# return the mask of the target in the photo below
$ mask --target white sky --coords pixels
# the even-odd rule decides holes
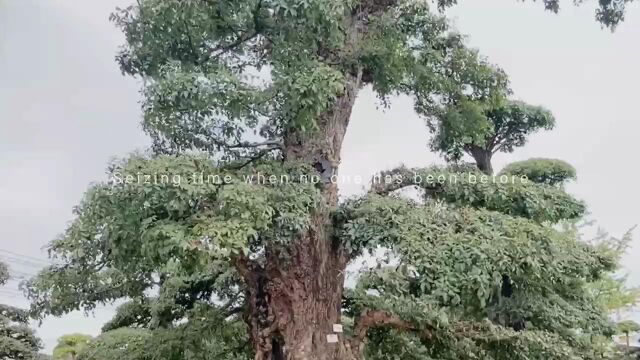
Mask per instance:
[[[46,257],[42,247],[65,227],[71,216],[71,210],[91,182],[105,179],[105,167],[109,159],[147,146],[148,140],[140,129],[139,86],[133,79],[122,77],[113,59],[122,36],[106,19],[116,5],[127,5],[131,0],[0,0],[0,256],[14,265],[14,270],[24,276],[35,273]],[[588,203],[592,216],[604,228],[617,235],[640,221],[637,153],[640,128],[636,109],[640,79],[640,5],[632,4],[625,21],[614,34],[604,30],[593,20],[593,7],[575,8],[567,4],[559,16],[545,13],[540,2],[521,3],[515,0],[461,0],[461,4],[449,12],[462,32],[470,35],[470,44],[508,71],[517,97],[550,108],[557,117],[557,129],[535,135],[526,146],[509,155],[499,154],[495,160],[498,169],[508,162],[533,157],[559,157],[577,166],[579,181],[569,189]],[[427,149],[428,135],[424,124],[413,112],[410,100],[400,97],[385,113],[377,111],[373,96],[365,90],[358,100],[343,149],[341,174],[359,175],[366,179],[377,171],[404,163],[410,166],[428,165],[441,160]],[[86,319],[80,312],[60,319],[47,319],[38,330],[49,352],[59,336],[71,332],[98,333],[101,326],[111,315],[111,309],[102,309]],[[15,281],[0,290],[0,302],[26,306]],[[633,283],[640,284],[640,263],[632,261],[640,256],[640,246],[636,246],[625,262]],[[7,251],[37,258],[18,263]],[[356,184],[342,187],[343,194],[353,194],[360,190]]]

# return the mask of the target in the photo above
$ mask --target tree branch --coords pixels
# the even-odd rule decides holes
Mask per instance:
[[[245,142],[240,142],[236,144],[229,144],[225,146],[230,149],[243,148],[254,148],[258,147],[267,146],[274,148],[282,148],[284,144],[280,141],[274,140],[270,140],[272,141],[267,141],[255,143]]]
[[[356,346],[361,345],[367,335],[368,330],[375,327],[388,327],[417,334],[424,341],[428,341],[433,340],[435,328],[429,325],[425,325],[421,327],[404,320],[397,316],[381,310],[365,310],[357,320],[354,329],[354,335],[352,341]],[[460,339],[465,338],[469,338],[475,341],[500,341],[513,339],[522,335],[521,333],[508,328],[498,327],[494,329],[488,328],[486,324],[461,321],[453,324],[448,331],[450,335]]]
[[[221,44],[209,50],[205,57],[199,61],[199,65],[213,58],[217,58],[229,51],[232,50],[248,41],[252,40],[260,34],[259,32],[253,32],[244,35],[240,37],[235,41],[229,44],[225,45]]]
[[[413,173],[411,169],[402,166],[395,169],[381,172],[373,177],[371,181],[371,186],[370,193],[374,193],[380,195],[387,195],[392,192],[410,186],[419,184],[413,183]]]
[[[362,342],[366,336],[369,329],[373,327],[389,327],[406,331],[411,331],[419,333],[422,338],[428,340],[432,338],[432,331],[429,329],[422,330],[410,323],[403,320],[399,317],[380,310],[365,310],[360,316],[356,323],[354,330],[354,339],[358,342]]]
[[[397,5],[398,0],[363,0],[360,4],[360,8],[365,11],[369,13],[376,13],[385,11],[390,8]]]
[[[258,3],[253,13],[253,25],[254,29],[251,31],[247,30],[244,35],[240,35],[236,40],[230,43],[225,45],[221,44],[209,50],[205,56],[199,62],[200,65],[213,58],[217,58],[224,54],[249,41],[255,38],[261,34],[263,30],[259,20],[259,14],[262,8],[262,1],[258,1]]]

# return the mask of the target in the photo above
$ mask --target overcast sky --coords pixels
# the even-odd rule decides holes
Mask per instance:
[[[148,140],[140,129],[139,83],[121,75],[113,59],[123,36],[106,20],[116,5],[127,5],[131,0],[0,0],[0,259],[10,263],[17,278],[30,276],[47,262],[43,246],[64,229],[71,216],[71,210],[91,182],[105,179],[105,166],[111,157],[124,155],[148,145]],[[631,6],[625,23],[614,33],[604,30],[593,20],[593,7],[575,8],[567,4],[559,16],[545,13],[541,4],[502,0],[464,0],[448,13],[462,32],[471,35],[468,42],[508,72],[517,97],[552,109],[557,119],[557,129],[533,136],[527,145],[512,154],[495,156],[497,170],[508,162],[533,157],[562,158],[577,167],[579,179],[569,190],[588,203],[592,216],[600,226],[617,235],[640,222],[637,149],[640,129],[637,109],[640,79],[640,5]],[[442,161],[427,149],[428,134],[422,121],[413,113],[410,99],[398,98],[386,112],[376,110],[375,98],[365,90],[358,99],[342,153],[341,173],[369,177],[377,171],[399,165],[420,166]],[[88,317],[78,313],[59,319],[47,319],[38,330],[49,352],[58,337],[69,332],[82,332],[97,335],[103,322],[109,319],[112,309],[105,308]],[[0,290],[0,302],[26,307],[26,302],[17,291],[18,278]],[[640,262],[631,260],[640,256],[640,246],[635,246],[625,263],[632,282],[640,286]],[[353,184],[342,187],[342,194],[349,195],[362,190]]]

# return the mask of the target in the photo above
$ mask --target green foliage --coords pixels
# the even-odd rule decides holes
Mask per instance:
[[[143,127],[153,140],[154,155],[134,155],[109,167],[110,181],[93,185],[74,212],[76,217],[63,234],[48,245],[56,263],[25,284],[33,317],[55,316],[127,298],[114,317],[79,354],[77,359],[194,360],[250,359],[255,344],[240,313],[249,314],[247,294],[260,292],[239,270],[260,278],[288,267],[294,242],[309,238],[332,243],[325,248],[343,262],[382,248],[389,251],[389,260],[361,274],[356,287],[345,294],[343,312],[353,336],[370,337],[366,350],[368,359],[410,358],[421,359],[583,359],[589,351],[579,335],[607,336],[612,330],[588,286],[616,266],[615,254],[578,241],[574,233],[555,230],[553,223],[582,216],[586,207],[559,187],[529,182],[504,184],[477,182],[481,174],[462,169],[419,169],[418,174],[461,175],[459,183],[417,183],[425,192],[424,204],[384,195],[412,183],[405,181],[373,187],[376,193],[346,202],[336,210],[334,188],[315,181],[317,161],[337,162],[346,122],[358,90],[369,84],[385,104],[392,94],[409,94],[436,135],[433,146],[455,160],[465,151],[489,163],[494,151],[510,151],[524,144],[528,134],[554,125],[549,111],[512,100],[507,74],[471,49],[428,2],[409,0],[139,0],[137,5],[118,10],[112,17],[127,39],[117,58],[123,73],[143,78]],[[625,2],[600,1],[599,20],[609,27],[621,21]],[[507,301],[498,301],[500,281],[508,273],[518,291]],[[360,318],[375,311],[387,318],[362,331]],[[519,333],[508,328],[513,318],[526,318],[527,330]],[[300,276],[329,276],[310,269],[300,269]],[[440,10],[452,5],[455,0],[437,1]],[[544,1],[548,10],[558,10],[557,1]],[[247,270],[237,265],[243,259],[253,267]],[[401,168],[388,174],[410,172]],[[291,159],[306,159],[302,165]]]
[[[618,323],[617,324],[617,328],[619,332],[620,333],[628,335],[630,333],[636,332],[640,331],[640,324],[639,324],[634,321],[630,320],[626,320]]]
[[[140,8],[125,8],[111,17],[127,36],[127,45],[118,57],[123,72],[155,78],[145,90],[145,113],[144,128],[152,136],[159,151],[177,151],[194,148],[211,152],[241,141],[248,130],[265,125],[263,135],[270,138],[288,128],[313,129],[318,116],[327,110],[344,90],[345,73],[353,70],[351,64],[329,65],[327,59],[320,54],[343,56],[355,61],[357,54],[346,54],[341,47],[345,40],[343,16],[352,10],[353,2],[340,0],[322,1],[208,1],[147,0],[140,3]],[[254,76],[267,68],[271,81],[265,83]]]
[[[581,241],[577,233],[559,230],[549,224],[582,216],[585,208],[560,188],[531,182],[518,183],[480,182],[480,174],[461,167],[448,169],[432,167],[425,169],[393,169],[374,179],[371,195],[345,203],[337,218],[342,225],[341,236],[356,255],[382,248],[389,249],[389,258],[361,276],[355,290],[349,294],[351,315],[355,316],[365,309],[376,309],[395,314],[416,329],[430,329],[428,343],[419,331],[409,334],[383,328],[369,334],[373,340],[367,350],[371,359],[387,359],[388,354],[405,354],[406,358],[469,359],[484,355],[487,359],[501,358],[499,353],[509,353],[511,358],[569,359],[587,359],[595,352],[593,339],[609,337],[614,331],[606,313],[594,296],[591,286],[616,269],[619,255],[600,246]],[[415,184],[424,190],[423,204],[392,196],[379,197],[376,193],[386,194]],[[499,296],[503,275],[508,273],[514,287],[513,295],[506,299]],[[524,319],[527,331],[511,333],[505,327],[518,319]],[[476,327],[485,329],[469,334],[463,329]],[[530,211],[520,211],[520,203],[528,205]],[[547,200],[538,202],[539,194],[545,194]],[[494,325],[485,328],[479,325],[486,321]],[[473,174],[479,178],[468,182],[469,174]]]
[[[127,302],[117,307],[114,317],[111,320],[103,325],[102,332],[106,332],[120,328],[126,327],[131,328],[148,328],[152,320],[151,304],[147,298],[140,299],[135,299]]]
[[[551,130],[555,123],[553,115],[547,110],[541,107],[528,105],[522,102],[503,99],[493,100],[490,104],[484,105],[474,101],[470,101],[464,98],[449,106],[428,125],[435,134],[431,143],[432,150],[442,152],[448,160],[459,160],[465,152],[475,157],[479,151],[491,155],[497,152],[512,152],[517,147],[524,146],[527,136],[541,129]],[[502,91],[508,94],[507,90]]]
[[[9,278],[10,277],[9,270],[7,265],[1,262],[0,263],[0,286],[4,285]]]
[[[11,306],[0,304],[0,358],[10,360],[27,360],[36,359],[38,351],[41,347],[41,341],[35,335],[33,331],[28,326],[28,316],[25,311]],[[8,279],[8,268],[4,263],[0,262],[0,272],[4,269],[6,274],[5,279]]]
[[[603,231],[599,231],[595,237],[589,241],[600,253],[607,254],[615,260],[615,266],[614,270],[597,280],[591,283],[590,287],[597,303],[609,312],[620,311],[625,311],[630,309],[637,304],[640,299],[640,289],[636,287],[630,287],[627,285],[626,276],[620,274],[622,266],[621,263],[622,258],[630,247],[633,240],[632,233],[635,227],[628,231],[620,238],[614,237]]]
[[[186,316],[187,321],[173,328],[153,330],[153,341],[148,347],[147,353],[151,359],[164,360],[245,360],[253,359],[253,353],[248,334],[247,328],[242,318],[235,316],[226,319],[227,313],[199,303]]]
[[[83,334],[69,334],[65,335],[58,339],[58,343],[53,350],[53,360],[75,360],[80,352],[89,344],[93,337]]]
[[[627,285],[627,276],[616,276],[615,274],[611,274],[591,284],[591,287],[597,302],[604,308],[609,311],[621,310],[625,310],[637,304],[640,297],[640,289],[636,288],[629,288]]]
[[[78,360],[85,360],[98,359],[102,360],[117,359],[126,354],[121,350],[127,350],[125,359],[138,360],[225,360],[248,359],[252,358],[246,327],[243,321],[237,317],[230,318],[224,313],[204,303],[200,302],[186,313],[180,324],[166,328],[131,328],[125,327],[115,328],[113,321],[112,330],[108,330],[94,340],[80,353]],[[126,309],[133,310],[132,306]]]
[[[313,181],[299,181],[316,173],[303,167],[277,166],[273,163],[255,164],[236,171],[218,168],[209,160],[186,156],[135,157],[110,168],[111,182],[96,185],[88,191],[82,203],[76,210],[77,217],[62,237],[50,243],[50,251],[67,263],[60,266],[55,265],[27,283],[26,288],[33,300],[32,309],[36,315],[57,315],[80,308],[90,309],[98,303],[125,297],[142,297],[145,290],[155,285],[154,274],[165,273],[181,276],[197,275],[194,281],[204,273],[213,279],[220,278],[222,286],[226,286],[230,270],[228,259],[236,253],[264,258],[262,250],[267,244],[286,257],[287,242],[307,227],[312,210],[320,206],[319,191]],[[157,181],[146,179],[143,175],[138,182],[138,174],[150,174],[157,177]],[[202,181],[198,174],[204,174]]]
[[[603,27],[607,27],[613,29],[624,20],[626,5],[634,1],[632,0],[612,1],[606,0],[598,1],[598,7],[596,8],[595,17],[598,22],[602,24]],[[560,11],[561,0],[546,0],[542,2],[546,10],[556,13]],[[457,0],[438,0],[439,6],[444,7],[450,6],[457,3]],[[586,2],[576,0],[575,5],[581,5]]]
[[[37,351],[41,348],[41,343],[32,330],[27,325],[28,321],[28,317],[25,311],[6,305],[0,304],[0,358],[5,359],[22,359],[26,360],[35,359],[37,355]],[[5,264],[0,262],[0,285],[9,278],[8,268]]]
[[[567,181],[576,179],[576,172],[575,168],[563,160],[549,159],[534,158],[528,160],[510,163],[502,169],[499,175],[507,175],[524,176],[529,180],[536,183],[546,184],[551,186],[562,185]]]
[[[562,220],[575,219],[581,217],[585,212],[585,204],[558,188],[530,182],[517,175],[491,176],[481,173],[476,170],[449,168],[435,167],[407,169],[403,167],[383,172],[373,182],[372,191],[383,194],[398,190],[408,186],[416,186],[424,190],[425,200],[431,199],[442,200],[448,203],[461,206],[468,206],[497,211],[514,216],[522,217],[540,222],[556,223]]]
[[[578,279],[589,280],[611,266],[611,260],[603,257],[587,246],[553,229],[525,219],[514,218],[497,212],[467,208],[455,209],[436,204],[430,204],[419,207],[407,200],[373,196],[348,206],[344,210],[348,220],[343,227],[343,236],[353,251],[376,248],[382,246],[394,249],[394,253],[407,263],[407,273],[393,273],[400,277],[409,276],[413,285],[419,287],[418,293],[426,293],[448,307],[462,304],[468,308],[476,307],[481,313],[493,294],[494,286],[500,282],[501,274],[510,273],[518,285],[533,292],[542,291],[556,292],[555,286],[560,285],[570,288],[579,285]],[[390,274],[376,272],[376,278]],[[544,277],[548,273],[555,274],[553,278]],[[397,286],[409,286],[408,282]]]
[[[149,330],[121,328],[101,335],[92,340],[83,350],[79,355],[77,360],[146,360],[151,358],[146,353],[146,346],[152,341],[152,336]]]

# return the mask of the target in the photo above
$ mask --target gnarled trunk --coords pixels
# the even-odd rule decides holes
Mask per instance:
[[[492,156],[493,155],[491,151],[480,147],[475,145],[471,145],[466,149],[469,154],[473,157],[479,170],[488,175],[493,175],[493,170],[491,162]]]
[[[288,258],[284,261],[266,248],[266,265],[260,266],[242,258],[236,259],[236,266],[247,283],[248,292],[247,296],[249,308],[247,318],[256,355],[255,360],[353,360],[361,358],[361,349],[351,349],[350,342],[344,339],[342,333],[334,333],[334,324],[340,324],[341,305],[345,270],[348,259],[341,244],[332,237],[331,211],[338,203],[338,191],[336,181],[330,177],[336,175],[340,159],[340,151],[353,106],[360,84],[360,75],[348,75],[344,93],[337,100],[334,107],[320,119],[318,129],[310,133],[291,131],[285,135],[284,161],[308,163],[320,172],[323,184],[324,205],[313,214],[310,229],[293,242]],[[338,341],[334,342],[337,334]]]

